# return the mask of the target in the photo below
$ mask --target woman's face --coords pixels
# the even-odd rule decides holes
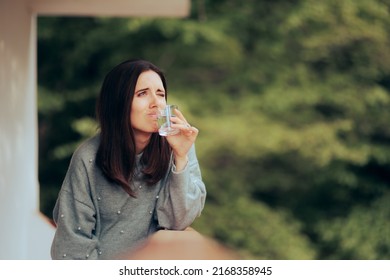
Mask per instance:
[[[152,133],[158,131],[157,120],[157,110],[165,107],[166,103],[165,96],[165,89],[159,75],[155,71],[149,70],[142,73],[138,78],[132,103],[131,116],[131,124],[136,135],[140,133]]]

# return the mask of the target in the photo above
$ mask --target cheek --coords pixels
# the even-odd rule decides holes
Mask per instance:
[[[166,98],[163,98],[159,99],[158,103],[158,107],[161,108],[165,108],[165,107],[167,103],[165,99]]]
[[[142,124],[144,121],[145,113],[147,110],[147,103],[142,100],[135,100],[132,105],[130,116],[131,121],[131,125],[134,127],[142,126]]]
[[[144,107],[144,106],[140,100],[134,99],[132,105],[131,109],[131,113],[130,113],[132,118],[139,116],[142,111]]]
[[[133,125],[139,122],[140,120],[140,112],[136,110],[132,109],[134,110],[131,111],[130,118],[132,125]]]

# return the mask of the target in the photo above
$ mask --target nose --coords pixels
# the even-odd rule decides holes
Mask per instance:
[[[149,107],[152,108],[156,107],[158,102],[158,101],[157,97],[155,93],[154,93],[150,95],[149,103]]]
[[[163,102],[156,93],[152,94],[150,96],[149,106],[151,109],[156,108],[163,108],[164,106]],[[164,100],[165,102],[165,99]]]

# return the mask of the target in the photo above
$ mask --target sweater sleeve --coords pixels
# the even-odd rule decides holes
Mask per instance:
[[[190,150],[188,156],[189,160],[185,169],[179,172],[175,172],[175,167],[173,166],[169,174],[165,184],[161,189],[157,203],[156,211],[159,227],[174,230],[182,230],[191,225],[194,220],[200,215],[204,207],[206,195],[206,189],[202,179],[201,173],[195,150],[195,145]]]
[[[96,236],[94,234],[96,222],[95,217],[96,217],[94,208],[89,189],[89,182],[86,168],[84,163],[80,157],[74,155],[72,159],[66,175],[53,212],[53,218],[57,227],[51,248],[51,255],[52,259],[98,259],[98,244]]]

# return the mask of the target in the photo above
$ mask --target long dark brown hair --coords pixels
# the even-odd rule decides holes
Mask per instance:
[[[137,59],[135,60],[127,60],[114,67],[106,76],[103,82],[98,100],[96,104],[96,114],[100,129],[100,144],[97,152],[96,161],[97,164],[108,179],[120,185],[130,196],[137,197],[130,183],[135,173],[136,161],[136,151],[135,140],[130,118],[133,98],[137,81],[140,74],[146,71],[151,70],[157,73],[161,78],[166,94],[165,98],[167,98],[167,86],[165,77],[162,71],[156,66],[149,62],[144,60]],[[149,143],[143,152],[141,159],[142,172],[145,180],[149,185],[153,185],[163,178],[168,169],[170,157],[171,149],[165,137],[160,137],[158,133],[153,133]]]

